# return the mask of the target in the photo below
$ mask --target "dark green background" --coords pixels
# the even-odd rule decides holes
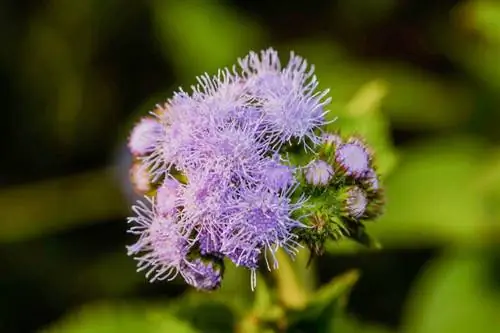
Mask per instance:
[[[499,332],[500,228],[500,3],[492,0],[443,1],[393,0],[280,1],[126,0],[63,0],[25,1],[3,0],[0,4],[0,162],[0,332],[30,332],[47,329],[51,332],[116,332],[106,324],[108,310],[121,324],[120,332],[146,332],[183,331],[172,326],[141,326],[141,317],[151,305],[177,304],[173,299],[186,291],[182,282],[148,284],[125,253],[125,245],[134,241],[125,233],[130,195],[125,147],[128,132],[138,117],[169,97],[177,87],[193,85],[195,76],[233,63],[248,52],[272,46],[280,51],[284,61],[292,49],[316,65],[322,88],[331,88],[332,110],[346,130],[364,133],[377,152],[388,196],[387,214],[368,229],[385,247],[380,251],[365,251],[351,244],[330,244],[327,255],[317,260],[310,271],[310,284],[321,284],[350,268],[360,268],[361,278],[352,291],[345,320],[338,324],[337,332]],[[249,276],[231,271],[225,282],[229,284],[224,292],[235,298],[248,297]],[[230,330],[239,319],[228,316],[217,330]],[[73,317],[85,303],[84,319]],[[171,318],[167,311],[153,309],[163,318]],[[320,331],[318,321],[307,332]],[[51,328],[62,319],[60,328]]]

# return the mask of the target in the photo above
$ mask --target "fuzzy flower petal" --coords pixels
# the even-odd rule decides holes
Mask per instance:
[[[172,217],[167,218],[163,216],[156,211],[154,201],[148,198],[149,205],[140,201],[132,208],[136,216],[128,218],[128,222],[134,225],[128,230],[131,234],[139,235],[139,240],[134,244],[127,247],[129,255],[134,255],[138,263],[138,271],[146,270],[146,277],[152,282],[156,280],[173,279],[178,273],[181,266],[185,263],[188,250],[187,243],[179,232],[178,227]]]
[[[269,190],[264,186],[260,188],[248,189],[240,192],[240,197],[229,205],[234,211],[223,234],[223,254],[233,253],[237,250],[239,256],[234,262],[239,265],[249,262],[255,262],[255,255],[267,251],[272,255],[273,268],[278,265],[274,255],[279,246],[292,255],[296,252],[298,245],[295,240],[295,235],[291,232],[295,228],[304,226],[301,222],[292,218],[291,214],[303,203],[291,203],[291,200],[284,195],[279,195]],[[269,262],[266,256],[266,261],[269,268]],[[248,265],[249,268],[254,268]]]
[[[289,142],[293,139],[297,139],[307,145],[306,139],[314,145],[320,143],[320,138],[314,131],[327,123],[325,117],[327,113],[325,106],[330,103],[330,98],[325,98],[329,91],[316,91],[318,82],[314,74],[314,67],[308,65],[304,59],[292,53],[288,64],[282,69],[276,50],[268,49],[258,54],[253,52],[238,61],[243,71],[243,75],[247,81],[248,90],[254,97],[258,105],[262,108],[265,123],[275,139],[278,146]]]

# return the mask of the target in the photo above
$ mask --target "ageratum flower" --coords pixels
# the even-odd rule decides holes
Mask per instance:
[[[186,282],[199,290],[209,291],[217,289],[221,286],[224,265],[222,260],[217,260],[217,262],[213,260],[203,260],[198,258],[188,264],[184,264],[181,268],[181,272],[182,272]]]
[[[308,146],[307,140],[313,145],[320,143],[320,137],[314,131],[327,123],[325,106],[330,103],[331,98],[325,98],[330,90],[317,91],[318,82],[314,72],[314,66],[308,66],[307,61],[291,52],[288,64],[282,68],[277,52],[271,48],[258,54],[254,52],[239,60],[248,88],[248,92],[262,109],[264,122],[267,128],[271,133],[278,146],[296,139]]]
[[[322,137],[322,143],[326,145],[330,145],[336,147],[338,147],[343,141],[341,137],[337,134],[331,133],[323,133]]]
[[[297,182],[295,176],[295,168],[287,164],[287,161],[285,160],[277,154],[272,157],[274,158],[267,159],[265,165],[261,171],[263,177],[262,182],[268,186],[270,190],[274,191],[278,191],[282,190],[285,191],[289,188],[294,186]]]
[[[315,186],[325,186],[329,183],[333,176],[334,172],[333,168],[326,162],[322,160],[314,160],[306,167],[305,172],[305,178],[308,183]]]
[[[141,155],[142,161],[151,174],[153,182],[164,180],[149,211],[143,206],[134,206],[137,216],[128,220],[139,225],[130,230],[140,235],[139,242],[128,249],[131,254],[143,253],[139,258],[140,269],[147,269],[154,279],[169,278],[180,272],[189,284],[202,289],[210,289],[219,285],[223,274],[207,263],[206,258],[228,258],[236,264],[250,269],[253,289],[260,260],[264,259],[269,269],[279,266],[274,256],[280,247],[291,255],[295,254],[299,245],[294,230],[303,226],[299,218],[292,218],[292,214],[304,204],[305,199],[293,196],[297,187],[296,168],[279,154],[284,144],[292,143],[310,149],[321,142],[321,126],[327,123],[325,106],[331,100],[325,97],[328,91],[316,91],[318,84],[312,68],[304,59],[292,54],[289,63],[282,68],[275,50],[269,49],[259,55],[253,52],[239,61],[240,71],[224,69],[212,77],[206,74],[197,78],[198,84],[192,87],[192,94],[179,89],[164,106],[157,106],[154,120],[161,130],[155,131],[155,139],[148,142],[146,153]]]
[[[131,208],[136,214],[136,216],[128,218],[128,222],[134,225],[128,230],[131,233],[139,236],[139,240],[134,244],[127,247],[129,255],[133,255],[138,262],[138,271],[146,271],[146,277],[151,281],[168,279],[171,280],[176,277],[179,272],[182,265],[187,264],[186,256],[189,251],[188,243],[179,231],[179,227],[176,223],[174,216],[164,216],[158,213],[154,199],[147,199],[148,205],[141,201]]]
[[[347,217],[351,218],[356,220],[362,217],[365,212],[368,202],[366,195],[363,190],[356,186],[350,186],[346,191],[346,198],[344,204],[345,205],[344,210]]]
[[[226,255],[237,265],[249,268],[252,273],[252,281],[255,281],[256,268],[258,267],[258,259],[263,255],[268,269],[279,267],[275,255],[278,248],[282,248],[291,255],[295,255],[299,245],[296,240],[296,236],[291,232],[294,228],[305,226],[299,221],[292,218],[291,214],[303,204],[303,199],[293,204],[288,197],[289,193],[278,193],[271,191],[267,186],[263,185],[259,187],[242,189],[237,197],[228,200],[228,207],[231,212],[222,235],[222,252]]]
[[[347,175],[358,179],[363,177],[369,171],[370,167],[370,155],[365,145],[359,141],[357,139],[356,141],[352,141],[345,144],[341,144],[337,149],[335,153],[335,160],[341,171]]]

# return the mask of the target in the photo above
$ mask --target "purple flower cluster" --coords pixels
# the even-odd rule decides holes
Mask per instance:
[[[180,90],[163,106],[158,106],[153,118],[146,118],[135,127],[129,141],[130,149],[150,175],[153,182],[160,183],[154,199],[150,199],[150,207],[141,202],[133,207],[136,216],[128,219],[133,225],[129,231],[140,236],[139,240],[127,249],[138,261],[139,270],[145,270],[152,280],[173,278],[179,274],[190,284],[199,289],[210,290],[218,287],[222,279],[222,272],[215,263],[225,257],[237,265],[250,269],[252,273],[252,288],[255,288],[255,275],[261,258],[265,259],[268,268],[277,268],[276,251],[281,247],[293,256],[299,244],[292,230],[303,225],[298,219],[292,218],[292,213],[303,205],[304,199],[292,201],[291,197],[298,185],[295,168],[280,156],[281,149],[293,143],[309,149],[322,142],[320,129],[326,122],[325,106],[330,100],[325,97],[328,91],[316,91],[318,83],[311,67],[302,58],[292,54],[288,64],[282,68],[276,51],[269,49],[258,54],[252,52],[239,61],[240,71],[235,68],[221,70],[216,76],[202,75],[190,94]]]

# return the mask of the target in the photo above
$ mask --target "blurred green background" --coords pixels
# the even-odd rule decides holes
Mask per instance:
[[[0,2],[0,96],[2,103],[0,139],[3,154],[0,165],[0,332],[270,332],[263,318],[274,316],[273,299],[286,305],[291,294],[309,298],[307,310],[295,312],[295,320],[273,329],[294,332],[388,332],[421,333],[500,332],[500,2],[492,0],[370,0],[360,1],[168,0],[133,1],[113,0],[68,0],[24,1],[4,0]],[[129,187],[125,141],[132,124],[158,102],[166,100],[178,86],[190,87],[196,75],[229,65],[252,49],[257,50],[273,46],[281,52],[284,61],[292,49],[315,65],[322,87],[331,89],[331,112],[340,118],[332,127],[363,134],[377,152],[377,161],[387,189],[387,213],[367,229],[383,246],[383,250],[366,250],[348,242],[328,245],[328,252],[305,269],[306,253],[289,267],[295,274],[280,269],[275,285],[260,276],[256,293],[250,293],[249,272],[228,267],[222,291],[208,295],[191,291],[181,282],[148,284],[135,270],[135,262],[125,254],[125,245],[134,241],[126,233],[125,219],[133,196]]]

